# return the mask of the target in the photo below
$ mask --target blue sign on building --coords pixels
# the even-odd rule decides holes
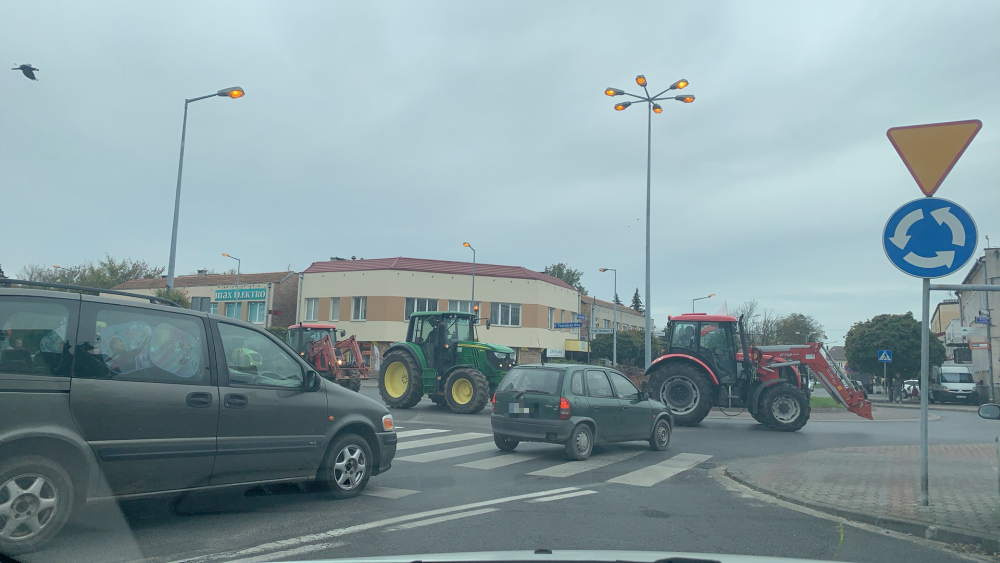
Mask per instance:
[[[554,328],[558,329],[569,328],[580,328],[584,325],[580,322],[567,322],[563,323],[554,323]]]
[[[976,251],[978,237],[975,222],[964,208],[950,201],[938,198],[921,198],[910,202],[899,208],[886,223],[883,235],[883,244],[887,257],[899,269],[909,275],[922,278],[938,278],[952,273],[963,267]]]

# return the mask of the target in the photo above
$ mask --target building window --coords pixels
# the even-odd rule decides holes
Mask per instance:
[[[318,321],[318,298],[305,298],[305,308],[304,321]]]
[[[330,312],[329,321],[339,321],[340,303],[340,297],[333,297],[330,301]]]
[[[216,315],[218,314],[218,303],[216,302],[211,302],[209,312]]]
[[[603,328],[611,328],[611,321],[608,319],[604,319],[603,322]]]
[[[438,310],[438,303],[437,299],[421,298],[406,298],[405,303],[405,309],[404,320],[408,320],[413,312],[436,311]]]
[[[465,313],[471,312],[471,301],[449,300],[448,310],[450,311],[467,312]],[[476,301],[475,305],[478,307],[481,306],[481,302]]]
[[[265,302],[261,301],[256,301],[254,302],[248,302],[248,322],[262,324],[265,322],[266,309],[265,308]]]
[[[353,297],[352,317],[352,321],[361,321],[366,320],[367,297]]]
[[[550,307],[548,310],[548,327],[550,330],[554,329],[555,317],[555,309]]]
[[[491,305],[491,315],[490,313],[491,324],[499,326],[520,326],[520,322],[521,304],[509,303],[503,303],[493,302]]]
[[[242,303],[226,303],[226,316],[230,318],[239,319],[241,318],[241,307]]]
[[[191,310],[204,311],[206,312],[210,310],[211,297],[193,297],[190,299],[191,303]]]

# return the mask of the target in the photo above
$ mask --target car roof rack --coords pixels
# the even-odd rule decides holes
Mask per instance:
[[[119,295],[146,300],[153,304],[162,304],[182,308],[182,306],[171,300],[154,296],[146,295],[111,289],[97,288],[90,287],[56,283],[2,278],[0,281],[0,287],[11,287],[12,284],[28,286],[72,290],[90,293]]]

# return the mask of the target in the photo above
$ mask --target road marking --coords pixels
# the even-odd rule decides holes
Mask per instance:
[[[408,461],[412,462],[423,463],[435,461],[477,453],[484,451],[497,449],[493,443],[482,443],[466,446],[430,452],[395,458],[395,461]]]
[[[288,557],[293,557],[302,554],[328,549],[332,549],[346,545],[346,542],[331,542],[308,545],[292,549],[246,558],[231,561],[231,563],[259,563],[273,561]]]
[[[525,453],[516,452],[512,453],[502,454],[480,460],[456,465],[462,467],[485,470],[488,470],[506,466],[541,457],[543,453]]]
[[[412,522],[391,528],[387,531],[393,531],[409,529],[420,527],[463,518],[499,511],[499,508],[484,508],[481,509],[458,513]]]
[[[331,530],[261,544],[247,548],[214,553],[174,560],[169,563],[197,563],[250,556],[310,543],[322,541],[414,520],[512,502],[580,490],[576,487],[566,487],[552,490],[524,494],[415,513]]]
[[[409,430],[401,432],[396,433],[398,438],[408,438],[413,436],[417,436],[429,434],[433,434],[449,432],[449,430],[441,429],[429,429],[421,429]],[[396,428],[402,428],[401,426]]]
[[[361,493],[361,495],[371,496],[390,499],[398,499],[418,493],[420,491],[397,488],[374,486],[368,485]]]
[[[652,465],[611,479],[606,482],[638,486],[651,487],[679,473],[693,468],[702,462],[713,457],[709,455],[682,453],[674,456],[658,464]]]
[[[466,440],[478,439],[491,436],[490,434],[476,433],[464,433],[452,435],[413,441],[397,444],[397,451],[402,450],[419,448]]]
[[[597,493],[597,491],[591,490],[579,490],[581,491],[572,492],[551,496],[529,500],[526,502],[533,503],[546,502],[588,495]]]
[[[598,457],[592,457],[583,461],[573,461],[557,465],[541,470],[528,473],[530,475],[561,478],[575,475],[622,461],[643,453],[642,451],[630,451],[614,454],[602,455]]]

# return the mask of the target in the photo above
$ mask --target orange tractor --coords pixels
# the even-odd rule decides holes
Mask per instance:
[[[311,323],[299,323],[288,327],[285,342],[325,378],[353,391],[360,391],[361,380],[369,379],[369,368],[364,362],[359,345],[354,335],[344,340],[337,341],[338,332],[342,338],[346,331],[338,331],[334,325]]]

